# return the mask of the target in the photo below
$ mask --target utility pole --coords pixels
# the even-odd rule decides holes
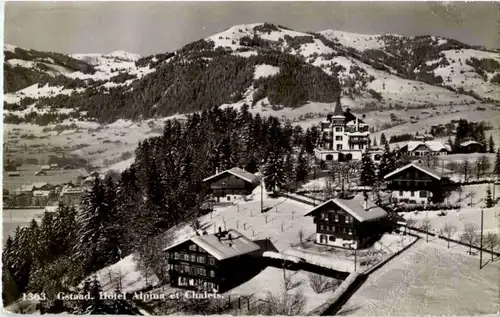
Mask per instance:
[[[481,223],[480,240],[480,270],[482,267],[482,260],[483,242],[483,217],[484,211],[485,210],[481,209]]]
[[[264,179],[265,177],[263,176],[261,180],[261,212],[262,214],[264,209],[263,202],[263,197],[264,185],[263,187]]]

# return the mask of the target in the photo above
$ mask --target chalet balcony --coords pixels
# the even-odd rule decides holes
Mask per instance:
[[[413,180],[392,180],[387,183],[387,189],[390,190],[431,190],[437,186],[438,185],[433,182],[428,180],[417,180],[411,179]]]
[[[368,144],[368,138],[362,137],[350,137],[348,143],[351,144]]]

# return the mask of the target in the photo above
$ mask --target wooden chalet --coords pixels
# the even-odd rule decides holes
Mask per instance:
[[[197,235],[187,240],[169,247],[163,250],[168,255],[168,272],[170,276],[170,282],[172,286],[190,289],[210,291],[223,292],[231,288],[236,285],[258,266],[256,262],[261,251],[259,245],[253,242],[238,231],[231,229],[227,231],[221,231],[219,226],[219,232],[212,234],[207,234]]]
[[[384,179],[387,183],[387,189],[392,192],[392,201],[396,203],[401,202],[417,204],[427,204],[430,202],[441,202],[444,198],[442,194],[445,187],[451,185],[451,181],[447,178],[443,177],[440,173],[435,170],[416,162],[413,162],[402,167],[386,175]]]
[[[79,205],[81,202],[83,198],[85,192],[84,192],[83,188],[74,186],[72,183],[65,184],[60,190],[59,196],[61,197],[58,199],[66,205],[70,206],[75,205]]]
[[[410,141],[405,145],[401,147],[400,151],[404,156],[413,157],[423,157],[431,155],[448,155],[451,151],[450,146],[439,141]]]
[[[309,211],[305,216],[313,216],[316,227],[316,243],[326,245],[348,248],[358,249],[367,247],[381,235],[385,227],[383,223],[384,219],[388,216],[387,212],[372,202],[362,195],[357,195],[349,199],[345,199],[337,198],[331,199]]]
[[[486,151],[485,150],[484,146],[480,143],[474,140],[468,140],[470,141],[462,142],[460,145],[460,152],[465,153],[483,153]]]
[[[259,178],[255,175],[237,167],[234,167],[204,179],[203,182],[209,186],[214,197],[217,202],[230,202],[244,197],[252,193],[252,192],[259,184]]]

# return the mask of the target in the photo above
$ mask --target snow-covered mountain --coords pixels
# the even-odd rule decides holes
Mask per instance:
[[[22,117],[34,111],[56,112],[63,108],[71,108],[75,114],[84,113],[101,121],[112,121],[119,118],[134,119],[192,112],[215,106],[237,106],[246,103],[259,109],[270,106],[274,109],[285,107],[299,107],[310,102],[333,102],[340,97],[348,104],[360,108],[368,106],[382,108],[433,105],[467,104],[485,101],[500,101],[500,52],[467,45],[455,40],[432,36],[413,37],[389,34],[367,35],[334,30],[306,33],[267,23],[256,23],[233,26],[215,35],[189,44],[172,53],[163,53],[145,57],[121,51],[104,54],[77,54],[71,55],[23,50],[9,45],[5,46],[5,77],[20,82],[21,90],[10,86],[5,96],[7,115]]]

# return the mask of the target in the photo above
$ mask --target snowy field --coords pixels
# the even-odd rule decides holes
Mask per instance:
[[[443,315],[462,315],[499,314],[499,303],[500,279],[498,273],[500,269],[500,261],[490,262],[479,271],[479,260],[477,256],[470,256],[466,254],[465,249],[461,252],[450,252],[443,243],[426,242],[422,239],[411,248],[395,258],[369,276],[367,280],[339,311],[337,315],[378,316]]]
[[[265,299],[266,296],[269,292],[277,297],[282,296],[284,284],[283,273],[283,269],[272,267],[267,267],[254,278],[240,285],[225,294],[227,295],[244,296],[252,295],[252,302],[257,298]],[[335,288],[318,294],[310,287],[308,272],[304,271],[293,271],[285,270],[286,275],[296,287],[290,290],[290,295],[299,292],[303,294],[306,299],[304,310],[304,314],[317,307],[327,301],[332,295]]]
[[[442,216],[438,216],[439,211],[422,211],[417,214],[412,212],[402,214],[405,219],[410,218],[419,222],[414,226],[418,227],[424,219],[428,218],[431,223],[431,231],[435,233],[439,233],[439,230],[446,224],[452,225],[456,227],[457,231],[451,238],[458,239],[463,232],[466,223],[474,223],[477,227],[477,232],[480,233],[481,213],[479,208],[466,208],[459,211],[449,210],[451,211],[446,211],[446,215]],[[496,234],[500,234],[500,207],[498,207],[484,209],[483,222],[483,226],[484,232],[491,232]]]

